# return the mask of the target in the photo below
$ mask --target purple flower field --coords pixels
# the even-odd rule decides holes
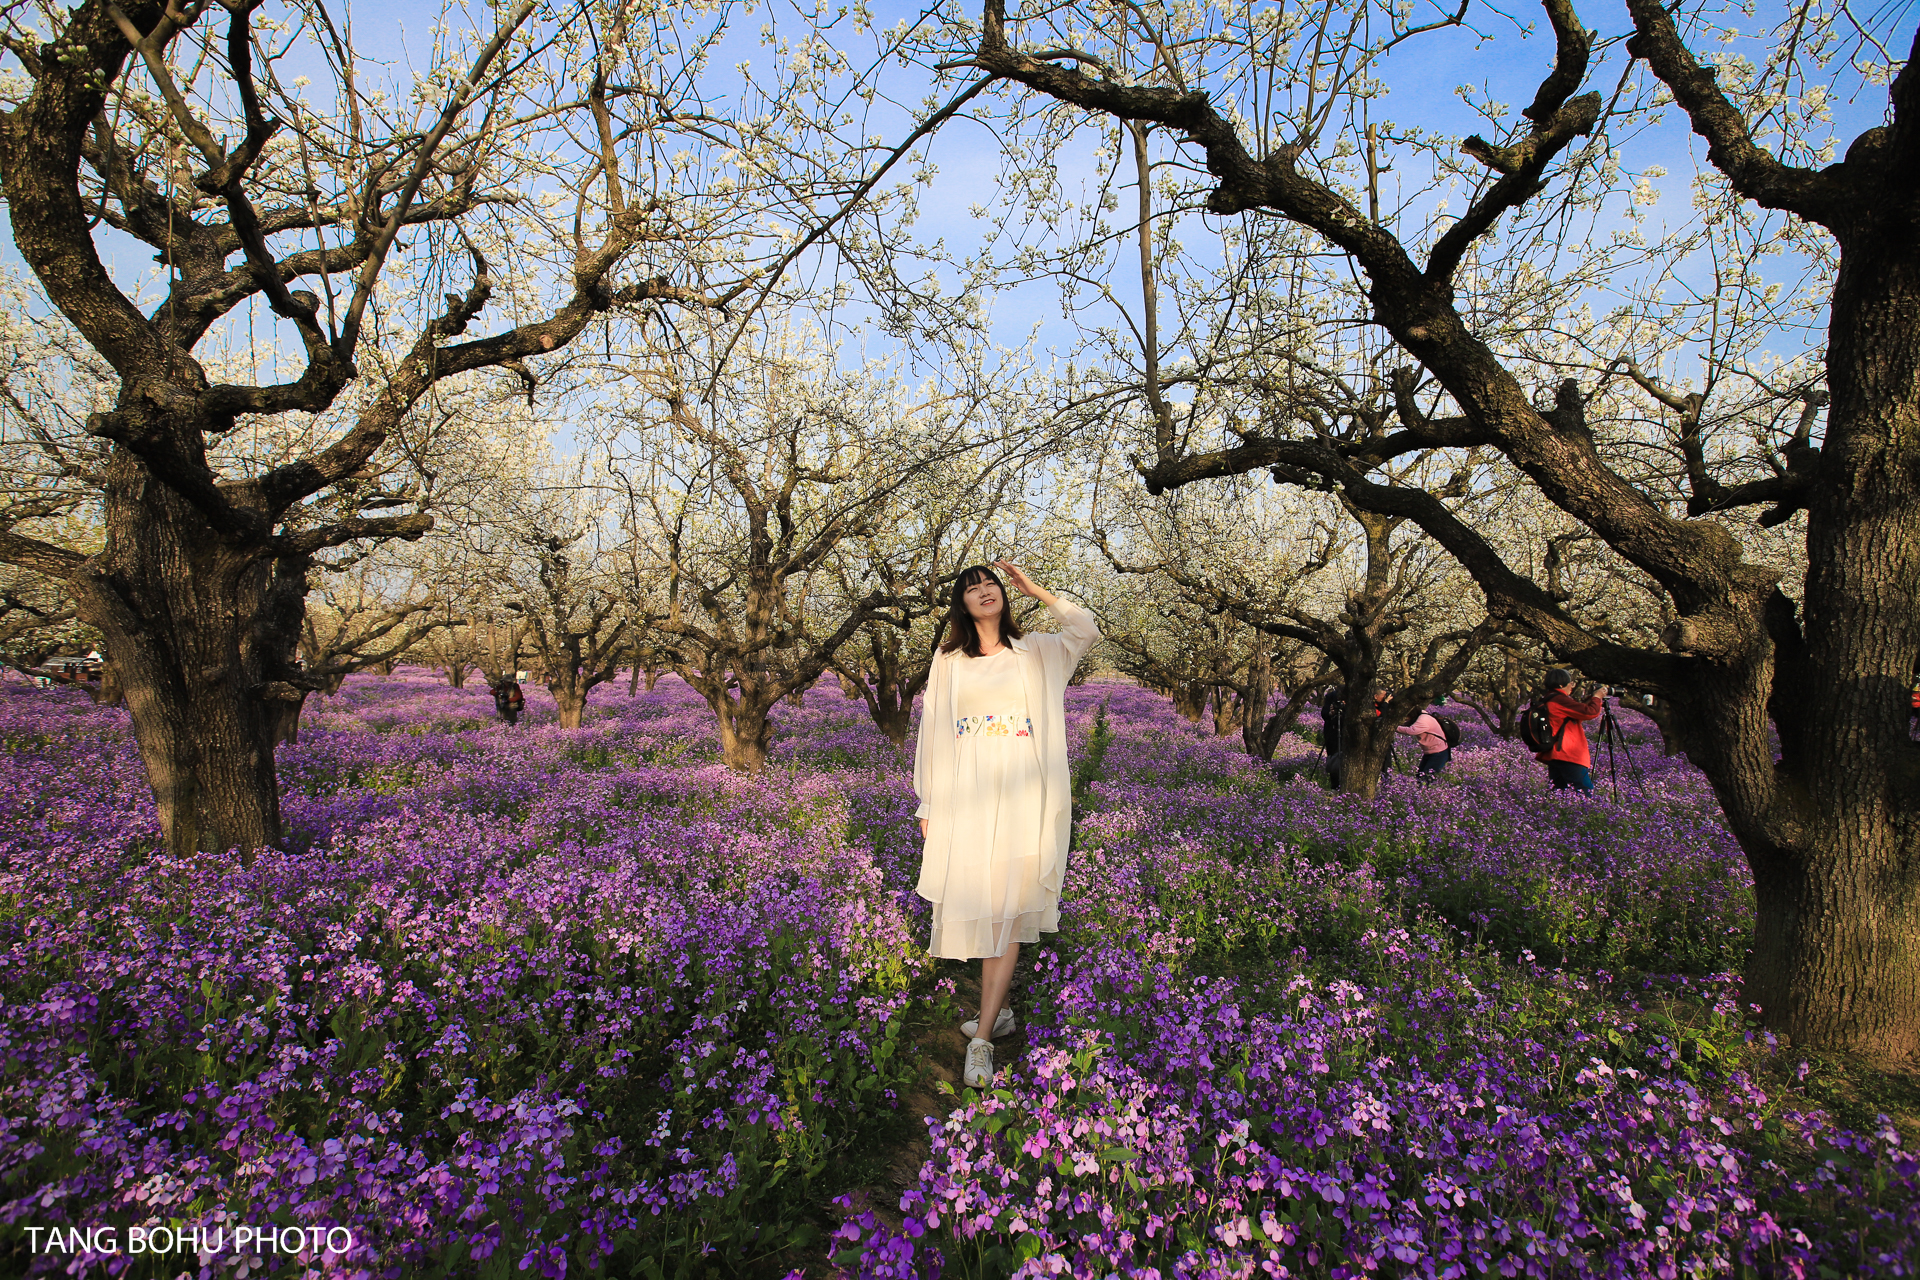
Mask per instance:
[[[1058,934],[1034,950],[1015,986],[1022,1029],[993,1088],[947,1096],[913,1186],[878,1192],[889,1159],[914,1141],[932,1029],[958,1023],[960,965],[927,959],[908,764],[830,685],[780,712],[772,768],[756,781],[722,768],[705,705],[671,677],[648,695],[601,688],[581,730],[561,731],[541,693],[517,730],[498,724],[485,693],[415,672],[350,679],[281,754],[289,839],[256,860],[164,858],[124,716],[71,694],[0,682],[0,1256],[7,1274],[226,1275],[1471,1276],[1913,1275],[1920,1266],[1920,1168],[1892,1126],[1849,1134],[1756,1070],[1782,1058],[1744,1019],[1737,982],[1750,912],[1747,872],[1699,775],[1643,744],[1593,800],[1551,795],[1531,758],[1472,724],[1447,776],[1429,788],[1397,774],[1370,807],[1317,786],[1310,740],[1289,738],[1269,770],[1132,686],[1094,684],[1068,692],[1081,811]],[[133,1228],[149,1241],[221,1240],[221,1249],[127,1250]],[[274,1231],[274,1248],[233,1249],[237,1229]],[[119,1252],[85,1247],[112,1226]]]

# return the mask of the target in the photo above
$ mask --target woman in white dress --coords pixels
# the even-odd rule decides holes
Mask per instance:
[[[930,950],[936,957],[983,960],[979,1018],[961,1027],[971,1038],[963,1080],[968,1086],[986,1085],[994,1072],[990,1038],[1007,1035],[1015,1025],[1005,1001],[1021,944],[1056,930],[1071,821],[1071,784],[1066,760],[1064,690],[1080,658],[1101,636],[1090,613],[1041,589],[1009,560],[996,564],[1018,590],[1048,606],[1062,630],[1025,637],[1007,609],[1007,592],[992,568],[976,565],[956,580],[926,689],[914,768],[924,852],[917,892],[934,904]]]

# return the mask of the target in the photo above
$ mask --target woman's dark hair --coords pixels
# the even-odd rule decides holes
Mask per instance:
[[[951,653],[961,649],[970,657],[981,657],[981,642],[977,627],[965,604],[965,593],[970,587],[989,580],[1000,589],[1002,608],[1000,623],[1000,638],[1004,642],[1019,638],[1024,634],[1012,616],[1010,596],[997,574],[988,566],[977,565],[964,570],[955,581],[951,589],[948,611],[939,631],[936,645],[943,652]]]

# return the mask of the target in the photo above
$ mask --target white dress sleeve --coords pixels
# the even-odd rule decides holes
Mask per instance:
[[[937,653],[932,662],[922,698],[922,710],[916,746],[914,773],[914,789],[919,802],[915,814],[919,820],[931,816],[936,781],[950,779],[953,769],[953,735],[951,729],[951,708],[947,705],[951,689],[950,654]],[[937,732],[935,726],[945,726],[946,732]]]
[[[1032,643],[1042,651],[1050,679],[1063,686],[1081,659],[1102,637],[1097,623],[1090,611],[1063,599],[1057,599],[1050,609],[1060,624],[1058,633],[1045,633],[1032,637]]]

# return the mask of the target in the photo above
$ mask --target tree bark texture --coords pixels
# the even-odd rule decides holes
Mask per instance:
[[[108,548],[105,559],[71,584],[100,631],[126,690],[126,699],[169,851],[177,856],[200,850],[249,852],[279,836],[280,819],[273,753],[286,696],[300,692],[279,684],[291,668],[306,587],[304,562],[281,566],[235,550],[214,534],[197,508],[151,476],[144,464],[129,452],[118,452],[110,465],[105,508]]]
[[[563,729],[580,729],[590,686],[582,680],[550,680],[547,687],[555,698],[559,725]]]
[[[732,770],[755,777],[765,770],[773,731],[769,713],[779,694],[769,697],[766,689],[742,690],[739,698],[732,697],[723,684],[701,690],[717,719],[723,760]]]
[[[1733,758],[1723,767],[1755,773],[1731,788],[1750,816],[1735,824],[1754,866],[1757,920],[1749,979],[1750,997],[1799,1042],[1856,1046],[1893,1057],[1920,1057],[1920,752],[1909,743],[1907,691],[1920,647],[1920,236],[1913,221],[1884,223],[1865,209],[1838,229],[1842,255],[1829,329],[1828,378],[1832,396],[1819,476],[1807,508],[1808,571],[1801,617],[1805,653],[1769,683],[1776,714],[1793,723],[1777,773],[1768,759]],[[1767,810],[1756,810],[1746,796],[1770,788],[1779,793]]]
[[[1364,707],[1358,699],[1348,699],[1341,736],[1340,791],[1370,801],[1377,797],[1380,784],[1391,759],[1396,737],[1392,722],[1373,712],[1370,699]]]

